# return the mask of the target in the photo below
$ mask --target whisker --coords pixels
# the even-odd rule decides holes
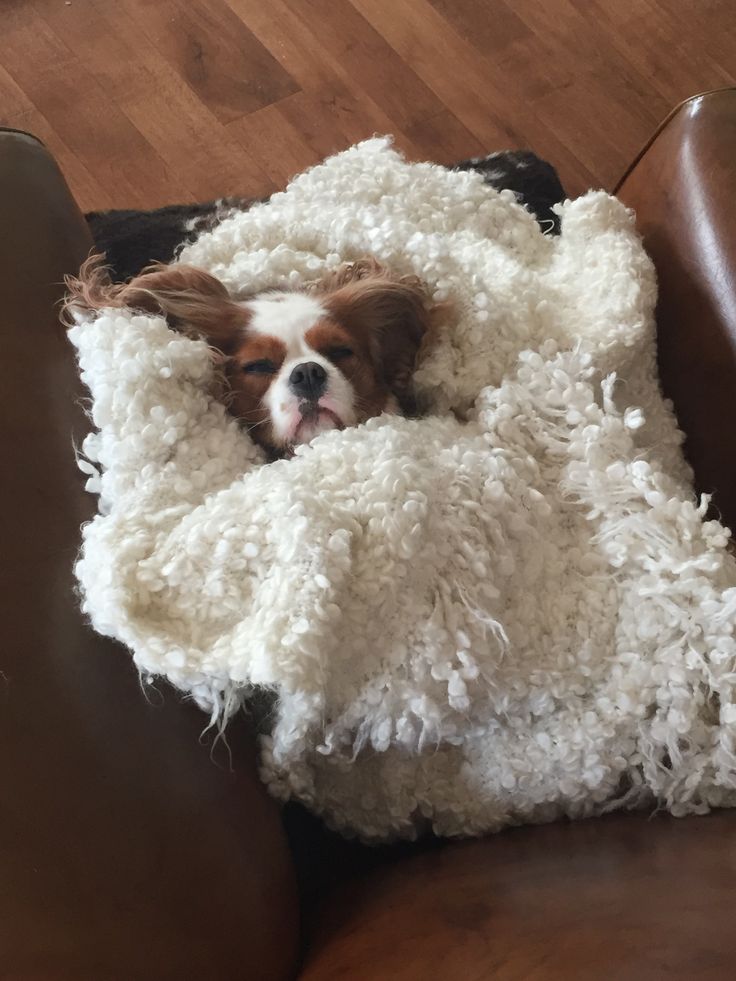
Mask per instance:
[[[250,424],[246,426],[248,433],[259,426],[263,425],[270,420],[264,419],[257,422]]]
[[[242,418],[263,412],[259,409],[255,409],[253,410],[249,410],[240,414],[239,417]]]

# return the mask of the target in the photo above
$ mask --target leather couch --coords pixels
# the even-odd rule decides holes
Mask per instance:
[[[74,271],[91,246],[88,230],[51,156],[33,136],[0,131],[0,347],[4,372],[0,418],[3,433],[2,588],[4,642],[0,651],[0,978],[16,981],[288,979],[461,979],[465,981],[721,979],[736,977],[736,818],[729,811],[679,820],[660,814],[620,814],[589,821],[512,829],[483,840],[368,849],[332,836],[296,806],[279,811],[256,780],[254,742],[244,720],[229,731],[229,753],[200,740],[203,717],[163,685],[144,695],[126,652],[89,632],[76,608],[71,568],[79,533],[92,505],[75,465],[72,444],[87,428],[69,345],[56,319],[63,273]],[[658,269],[661,287],[658,322],[661,375],[687,435],[686,447],[701,489],[714,492],[714,507],[733,527],[736,504],[736,89],[697,96],[675,109],[628,171],[616,191],[637,210],[639,224]]]

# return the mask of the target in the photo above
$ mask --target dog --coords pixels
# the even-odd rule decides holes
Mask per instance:
[[[371,257],[343,265],[303,289],[271,290],[243,299],[232,298],[222,282],[200,269],[182,264],[150,266],[127,283],[113,284],[104,264],[104,256],[94,254],[83,264],[78,277],[67,278],[66,323],[75,311],[97,311],[107,307],[129,307],[165,317],[171,328],[206,340],[220,363],[226,384],[228,409],[272,458],[290,456],[298,445],[307,443],[323,432],[352,426],[384,413],[413,414],[412,377],[420,350],[426,343],[440,307],[432,302],[427,287],[416,276],[397,276]]]

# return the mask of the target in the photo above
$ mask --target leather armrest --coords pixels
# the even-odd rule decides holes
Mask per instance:
[[[635,209],[644,242],[655,263],[659,279],[658,326],[659,367],[664,393],[673,400],[679,422],[687,437],[685,447],[699,490],[713,494],[713,504],[725,523],[736,530],[736,87],[695,96],[674,110],[628,170],[616,191],[624,202]]]
[[[251,737],[237,726],[228,733],[234,762],[212,760],[210,748],[199,741],[206,717],[169,690],[146,699],[127,653],[90,632],[78,613],[71,572],[81,524],[94,506],[75,467],[71,440],[85,431],[71,349],[55,316],[64,272],[74,272],[91,245],[89,232],[52,158],[32,136],[0,130],[0,268],[2,383],[0,388],[3,459],[2,504],[2,644],[0,651],[0,945],[3,977],[58,979],[146,978],[279,979],[293,976],[298,932],[293,873],[277,809],[257,780]]]

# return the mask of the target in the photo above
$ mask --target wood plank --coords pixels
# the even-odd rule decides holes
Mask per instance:
[[[482,54],[487,55],[507,48],[510,44],[530,38],[530,30],[511,8],[508,3],[497,0],[491,4],[484,0],[432,0],[432,5],[463,39],[469,42]]]
[[[284,0],[271,0],[267,8],[258,0],[228,0],[231,6],[280,63],[286,66],[308,98],[333,110],[335,118],[333,125],[328,118],[326,125],[332,125],[345,136],[345,147],[379,133],[394,134],[397,147],[410,156],[414,155],[412,142],[389,114],[355,78],[348,68],[343,67],[331,51],[324,47],[321,33],[303,17],[299,17]],[[247,118],[237,130],[247,134],[248,124]]]
[[[188,3],[184,0],[131,0],[127,7],[135,16],[136,22],[151,39],[164,57],[218,119],[226,123],[278,101],[299,90],[297,84],[222,0],[210,0],[206,3]]]
[[[506,72],[500,72],[452,29],[428,0],[405,0],[399,5],[390,0],[352,0],[353,5],[387,38],[397,51],[432,88],[446,106],[483,146],[485,151],[527,147],[555,162],[567,186],[576,193],[595,183],[590,171],[534,112],[528,101],[515,93]]]
[[[251,157],[265,174],[276,189],[283,189],[291,178],[319,161],[313,148],[309,146],[299,132],[279,110],[278,105],[272,105],[228,125],[227,130],[247,148]]]
[[[677,103],[700,91],[732,85],[736,81],[734,58],[736,54],[736,34],[734,30],[734,9],[732,3],[699,5],[700,16],[672,17],[671,2],[663,5],[642,0],[621,5],[592,0],[585,8],[589,17],[595,20],[608,46],[625,57],[645,82],[653,105],[656,101],[660,118]],[[680,14],[684,12],[681,4],[677,4]]]
[[[229,7],[301,88],[317,89],[330,86],[337,76],[331,61],[326,52],[321,51],[319,40],[282,0],[271,0],[267,5],[260,0],[227,0]]]
[[[388,114],[323,45],[320,33],[294,12],[284,0],[270,0],[267,7],[259,0],[228,0],[231,6],[259,39],[298,82],[301,90],[314,98],[317,112],[322,112],[320,106],[332,104],[340,120],[339,127],[349,141],[354,142],[376,133],[392,133],[399,128]]]
[[[265,195],[323,156],[375,133],[394,133],[398,147],[412,158],[445,162],[509,147],[529,147],[555,164],[572,196],[591,186],[612,185],[661,117],[680,99],[702,90],[736,83],[736,20],[732,0],[563,0],[258,0],[70,0],[4,0],[0,6],[0,122],[35,129],[57,155],[84,207],[150,206],[222,195]]]
[[[412,157],[417,160],[438,163],[451,166],[471,157],[486,154],[487,148],[447,109],[443,109],[440,113],[430,118],[422,120],[403,130],[412,144]]]
[[[313,164],[346,148],[354,141],[345,135],[340,126],[337,95],[323,99],[320,93],[313,94],[302,91],[278,104],[276,109],[283,117],[313,154]]]
[[[0,126],[13,126],[12,120],[21,114],[33,109],[33,105],[24,91],[0,64]]]
[[[437,115],[444,107],[439,99],[366,19],[346,0],[286,0],[287,5],[318,40],[321,48],[329,54],[348,76],[353,91],[367,92],[400,130],[423,120]]]
[[[93,4],[68,8],[53,0],[34,0],[34,8],[69,47],[77,42],[85,49],[87,69],[176,176],[175,197],[203,200],[223,196],[263,196],[276,189],[246,151],[160,54],[149,38],[140,31],[134,39],[135,16],[124,3],[108,4],[99,0]]]
[[[556,0],[554,8],[528,0],[519,0],[514,7],[515,12],[533,32],[534,58],[549,61],[564,45],[570,50],[564,64],[569,77],[564,85],[536,93],[534,107],[567,145],[586,147],[577,154],[588,169],[599,176],[600,183],[607,187],[613,185],[621,171],[672,105],[661,97],[651,78],[652,62],[649,56],[636,56],[641,36],[651,37],[652,31],[647,29],[647,9],[639,0],[631,0],[616,7],[620,14],[625,8],[644,19],[640,29],[630,30],[624,44],[619,44],[605,25],[604,5],[608,10],[612,5],[582,4],[568,0]]]
[[[484,145],[511,146],[518,145],[520,141],[511,121],[500,118],[493,95],[488,93],[481,59],[447,24],[436,10],[426,0],[407,0],[399,5],[392,0],[352,0],[353,4],[375,28],[379,29],[395,49],[430,87],[444,104]]]
[[[65,144],[85,165],[100,186],[116,190],[112,198],[119,196],[120,206],[144,206],[151,195],[166,202],[172,181],[168,170],[161,159],[113,101],[107,98],[97,82],[87,71],[82,60],[65,46],[29,4],[19,4],[3,12],[4,42],[2,58],[6,71],[26,94],[33,105],[49,122],[52,132],[60,134]],[[49,147],[56,152],[53,141]]]
[[[540,46],[538,50],[540,55],[549,58],[564,45],[570,49],[565,61],[566,73],[587,92],[585,110],[592,112],[594,106],[607,105],[607,118],[612,128],[620,132],[617,119],[611,119],[611,114],[620,115],[625,111],[627,120],[621,119],[621,124],[653,126],[667,107],[661,104],[648,79],[611,42],[592,3],[583,8],[570,0],[556,0],[554,11],[530,0],[521,0],[515,7],[516,14],[529,27]],[[590,121],[595,124],[602,116],[597,111]]]
[[[358,86],[353,78],[322,45],[320,37],[282,0],[271,0],[267,8],[258,0],[229,0],[232,7],[260,40],[298,82],[303,95],[291,97],[272,107],[271,120],[282,119],[276,123],[280,141],[302,143],[294,149],[301,158],[306,148],[310,166],[320,160],[318,142],[323,142],[329,154],[378,133],[395,133],[398,148],[411,155],[413,146],[384,110]],[[256,133],[252,132],[251,115],[229,126],[240,136],[244,146],[251,148],[253,139],[259,140],[258,129],[262,119],[256,125]],[[325,135],[318,138],[316,132],[318,126],[326,130]],[[262,169],[268,166],[262,155],[259,160]],[[301,106],[300,114],[295,113],[295,106]],[[310,118],[302,118],[305,111]]]

